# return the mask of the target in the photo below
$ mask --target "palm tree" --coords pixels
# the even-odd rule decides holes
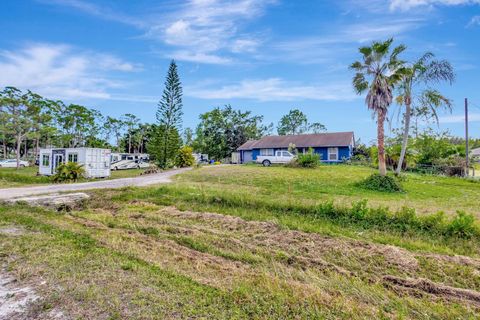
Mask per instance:
[[[405,105],[403,138],[400,156],[396,170],[396,174],[400,174],[403,164],[407,148],[410,126],[410,122],[413,111],[417,114],[425,116],[427,118],[434,118],[438,123],[437,109],[443,106],[451,110],[451,101],[436,90],[429,88],[431,84],[445,81],[451,84],[455,78],[453,68],[449,62],[445,60],[440,61],[433,60],[434,56],[432,53],[426,52],[420,59],[408,66],[404,66],[402,74],[402,78],[398,88],[399,94],[396,99],[398,104]],[[414,90],[423,85],[423,91],[416,96]]]
[[[365,102],[368,108],[373,111],[377,118],[377,135],[378,153],[379,171],[380,175],[385,176],[386,172],[384,141],[384,123],[386,119],[388,109],[393,100],[393,90],[395,85],[400,81],[404,62],[397,57],[407,48],[403,45],[398,46],[391,50],[393,39],[382,42],[375,42],[370,46],[360,47],[359,51],[362,55],[362,61],[356,61],[349,67],[356,72],[353,81],[353,86],[358,95],[367,92],[367,94]]]

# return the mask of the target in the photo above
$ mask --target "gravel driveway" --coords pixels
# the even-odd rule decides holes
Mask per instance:
[[[128,186],[145,186],[149,185],[167,183],[171,182],[170,178],[175,175],[191,169],[192,168],[183,168],[159,173],[129,178],[124,178],[108,180],[101,180],[92,182],[65,184],[61,184],[27,187],[0,189],[0,200],[33,195],[84,190],[110,188],[120,188]]]

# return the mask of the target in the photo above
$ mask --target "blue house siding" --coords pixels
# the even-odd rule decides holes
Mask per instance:
[[[314,152],[318,154],[320,154],[320,158],[322,162],[341,162],[345,159],[350,159],[352,153],[350,147],[346,146],[347,147],[338,147],[338,160],[336,161],[329,161],[328,158],[328,147],[324,147],[314,148]]]
[[[314,148],[314,152],[320,155],[322,162],[341,162],[345,159],[350,159],[352,155],[352,146],[345,146],[343,147],[338,147],[338,161],[328,161],[328,147],[324,147]],[[245,157],[244,152],[252,152],[252,160],[255,161],[260,154],[260,149],[253,149],[251,150],[241,150],[241,159],[242,163],[245,163]],[[274,152],[282,150],[288,150],[285,148],[272,148]],[[299,153],[303,153],[303,148],[299,148]]]

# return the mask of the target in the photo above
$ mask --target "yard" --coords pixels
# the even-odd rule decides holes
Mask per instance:
[[[50,178],[45,176],[37,176],[38,168],[39,167],[33,166],[27,167],[16,170],[16,168],[0,168],[0,188],[18,187],[30,185],[34,185],[47,184],[51,183]],[[131,169],[129,170],[125,170],[111,171],[111,177],[108,179],[116,179],[121,178],[134,177],[140,175],[145,169]]]
[[[214,194],[227,192],[243,195],[246,199],[250,196],[267,201],[315,203],[323,201],[332,201],[336,203],[349,205],[353,202],[367,199],[370,206],[387,206],[394,210],[405,206],[415,208],[419,214],[443,211],[449,214],[453,214],[458,210],[462,210],[480,217],[480,181],[473,181],[456,178],[414,174],[408,174],[404,183],[405,192],[392,194],[366,190],[355,186],[355,183],[377,171],[368,167],[360,166],[334,165],[326,165],[314,170],[277,167],[248,166],[227,166],[210,170],[195,170],[179,176],[177,180],[180,186],[193,186],[197,189],[201,189]]]
[[[91,191],[92,199],[84,207],[62,214],[48,210],[22,206],[0,207],[0,260],[6,273],[19,279],[19,283],[34,290],[39,297],[28,309],[30,318],[59,314],[69,318],[110,319],[185,319],[189,318],[230,319],[367,319],[375,318],[398,319],[474,319],[480,310],[480,237],[477,231],[472,235],[446,233],[436,229],[428,231],[417,228],[410,220],[396,220],[391,224],[347,216],[338,219],[330,215],[312,214],[311,209],[333,200],[336,206],[350,206],[354,201],[359,212],[366,209],[361,199],[369,199],[367,206],[387,205],[392,208],[412,205],[422,216],[443,210],[454,216],[455,210],[460,209],[479,215],[475,201],[480,193],[480,183],[451,178],[409,175],[404,183],[406,192],[401,194],[383,194],[358,188],[353,183],[373,172],[369,168],[338,165],[309,170],[278,167],[230,166],[197,169],[180,175],[173,184],[156,187]]]

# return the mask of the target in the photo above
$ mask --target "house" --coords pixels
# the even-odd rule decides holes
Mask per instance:
[[[84,176],[87,178],[100,178],[109,177],[111,172],[110,173],[111,150],[98,148],[51,148],[47,149],[40,149],[39,154],[39,174],[48,176],[56,173],[56,168],[60,165],[69,162],[77,163],[82,165],[85,171]]]
[[[304,153],[308,152],[309,148],[313,149],[315,153],[319,154],[322,162],[337,163],[351,158],[355,142],[353,132],[337,132],[335,133],[303,134],[299,135],[273,136],[267,136],[257,140],[250,140],[240,146],[237,150],[240,154],[240,163],[254,162],[259,155],[265,156],[274,155],[277,150],[288,150],[293,144],[299,153]]]

